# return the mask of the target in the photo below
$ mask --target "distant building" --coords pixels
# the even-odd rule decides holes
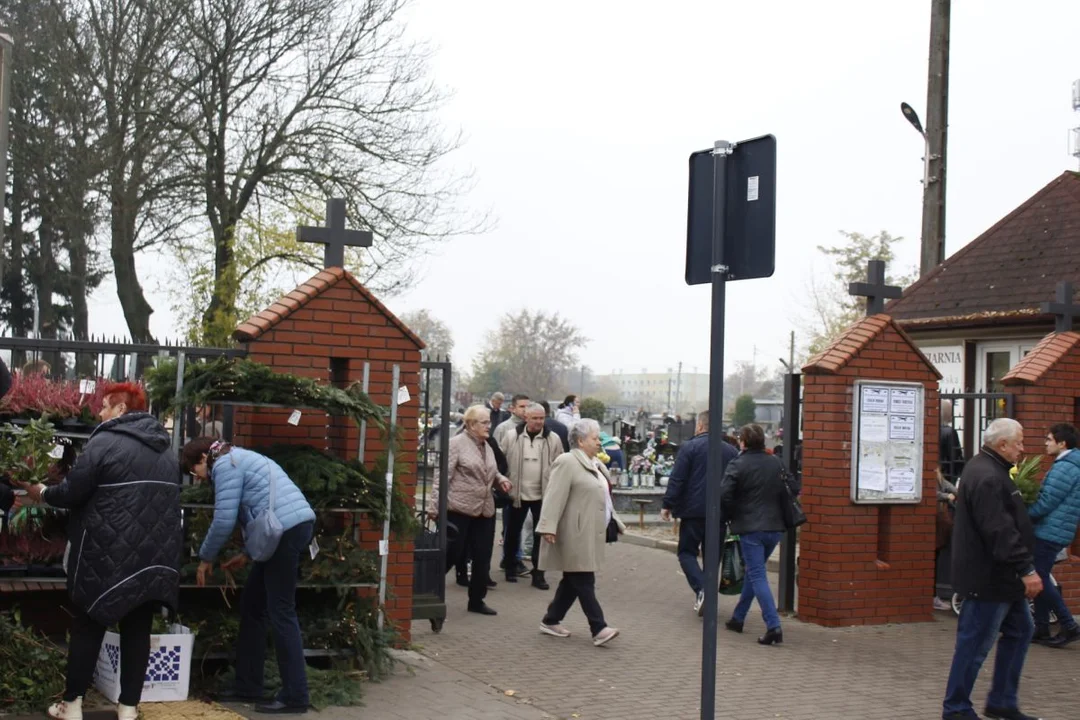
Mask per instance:
[[[679,373],[671,371],[652,373],[648,372],[634,373],[617,372],[610,375],[595,377],[597,382],[611,382],[617,390],[620,398],[618,404],[658,412],[666,411],[672,414],[686,415],[707,409],[709,394],[709,373],[685,372]]]

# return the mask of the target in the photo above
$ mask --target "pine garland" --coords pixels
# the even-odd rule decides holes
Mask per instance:
[[[351,417],[358,424],[363,421],[381,427],[384,411],[364,394],[356,382],[345,390],[312,379],[276,372],[266,365],[245,359],[220,358],[204,363],[192,363],[185,366],[183,387],[178,398],[176,385],[177,365],[175,360],[162,360],[156,367],[148,369],[145,376],[148,397],[154,407],[178,411],[184,408],[229,401],[317,408],[330,414]]]

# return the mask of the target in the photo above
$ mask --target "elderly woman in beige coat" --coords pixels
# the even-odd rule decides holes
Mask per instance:
[[[497,485],[507,492],[511,490],[511,482],[499,473],[493,451],[487,441],[491,431],[490,411],[482,405],[475,405],[468,408],[464,415],[464,430],[449,441],[448,476],[448,504],[447,521],[456,528],[455,541],[447,556],[447,571],[454,567],[460,556],[467,555],[472,561],[472,572],[469,584],[468,611],[486,615],[497,615],[496,611],[484,603],[487,592],[495,529],[495,508],[492,490]],[[429,515],[437,517],[439,492],[437,479],[428,508]]]
[[[595,575],[603,559],[607,526],[614,514],[605,473],[596,458],[601,448],[598,423],[590,418],[574,421],[569,434],[571,451],[558,457],[552,467],[548,486],[544,494],[541,515],[535,531],[543,538],[539,561],[541,569],[562,571],[562,578],[540,626],[542,633],[561,638],[570,637],[570,632],[560,624],[574,602],[578,600],[589,623],[594,646],[602,646],[616,637],[620,630],[607,625],[595,593]]]

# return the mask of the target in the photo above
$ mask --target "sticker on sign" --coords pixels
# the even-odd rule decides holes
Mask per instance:
[[[747,189],[747,202],[757,201],[759,198],[759,176],[751,176],[748,178]]]

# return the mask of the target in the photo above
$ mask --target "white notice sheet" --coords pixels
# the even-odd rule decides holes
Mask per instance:
[[[915,418],[912,416],[907,416],[889,415],[889,436],[890,440],[915,440]]]
[[[860,427],[859,436],[860,442],[888,442],[888,416],[882,415],[863,415],[860,419]]]

